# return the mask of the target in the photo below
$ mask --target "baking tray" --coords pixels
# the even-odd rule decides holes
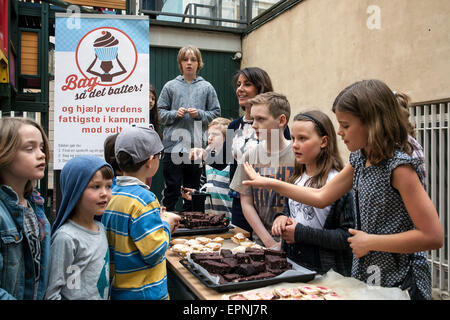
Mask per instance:
[[[243,290],[248,290],[263,287],[277,283],[284,282],[300,282],[305,283],[310,281],[315,278],[316,272],[308,269],[297,264],[291,260],[288,261],[300,270],[295,270],[299,273],[295,275],[285,275],[287,276],[280,275],[272,278],[260,280],[256,280],[237,282],[221,284],[216,284],[204,276],[199,273],[197,269],[192,266],[187,259],[183,259],[179,262],[207,287],[215,290],[219,292],[223,292]]]
[[[173,237],[180,236],[192,236],[197,235],[212,234],[216,234],[225,233],[234,228],[234,226],[230,225],[222,227],[212,227],[197,229],[182,228],[178,228],[172,235]]]

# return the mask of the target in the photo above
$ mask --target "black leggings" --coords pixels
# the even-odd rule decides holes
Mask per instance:
[[[165,187],[163,191],[162,205],[165,206],[167,211],[174,211],[179,198],[181,194],[180,190],[182,185],[187,188],[199,189],[201,173],[201,167],[197,164],[183,162],[185,163],[175,164],[173,160],[176,156],[184,159],[188,159],[187,155],[174,154],[173,159],[171,153],[165,153],[162,161],[163,167],[163,173],[165,180]],[[191,201],[184,200],[183,209],[186,210],[191,210]]]

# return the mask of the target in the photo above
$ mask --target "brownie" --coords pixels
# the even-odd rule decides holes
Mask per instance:
[[[277,275],[274,274],[269,272],[264,272],[262,273],[261,273],[254,275],[243,278],[242,277],[242,281],[262,280],[264,279],[271,278]]]
[[[232,258],[224,258],[223,257],[222,262],[229,265],[231,269],[230,272],[233,272],[238,265],[239,265],[236,259]]]
[[[245,253],[249,255],[252,261],[260,261],[264,262],[265,260],[265,258],[264,251],[260,249],[250,248],[246,248],[246,249]]]
[[[287,270],[283,269],[273,269],[269,267],[266,268],[267,272],[277,275],[278,275],[284,272],[285,271]]]
[[[208,226],[209,224],[209,220],[207,219],[190,219],[186,221],[185,225],[189,228],[204,226]]]
[[[257,273],[261,273],[266,271],[266,264],[263,262],[253,262],[252,264],[254,267]]]
[[[236,253],[235,256],[236,259],[239,264],[249,264],[251,261],[250,256],[248,254],[244,253]]]
[[[223,275],[223,278],[229,282],[237,282],[241,277],[241,275],[233,273],[229,273],[231,274],[227,274]]]
[[[225,214],[221,214],[217,215],[212,215],[212,217],[210,219],[210,224],[212,225],[216,225],[223,224],[225,218]]]
[[[229,265],[224,263],[215,261],[208,260],[204,260],[199,263],[203,267],[210,273],[218,274],[223,275],[229,273],[230,269],[231,269]]]
[[[257,273],[255,266],[251,264],[239,264],[236,269],[236,273],[241,274],[245,276],[248,276],[253,275]]]
[[[278,256],[270,255],[268,255],[265,257],[265,261],[268,267],[272,269],[282,269],[287,267],[287,260]]]
[[[270,249],[266,249],[264,250],[265,256],[271,255],[272,256],[278,256],[284,258],[286,258],[286,253],[283,251],[276,250]]]
[[[234,254],[233,253],[230,249],[221,249],[220,254],[225,258],[233,258]]]
[[[191,259],[197,263],[204,260],[221,262],[223,258],[217,253],[191,253],[190,255]]]

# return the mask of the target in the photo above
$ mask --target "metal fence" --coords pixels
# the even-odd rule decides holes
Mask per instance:
[[[449,173],[450,163],[450,134],[449,127],[450,99],[428,103],[414,104],[410,110],[410,121],[415,124],[417,135],[417,139],[424,148],[425,162],[427,176],[426,189],[438,212],[445,236],[443,247],[438,250],[428,251],[428,258],[432,268],[432,283],[434,291],[442,298],[448,298],[450,289],[449,267],[450,245],[449,232],[450,234],[450,177]]]

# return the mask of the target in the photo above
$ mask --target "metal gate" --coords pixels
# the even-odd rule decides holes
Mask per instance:
[[[410,110],[410,121],[415,124],[417,135],[417,139],[424,148],[425,163],[427,175],[426,189],[438,212],[439,216],[444,232],[444,244],[442,248],[428,252],[428,258],[432,268],[432,285],[435,293],[439,294],[441,298],[448,298],[450,289],[449,267],[450,245],[449,233],[450,231],[450,207],[449,203],[450,199],[450,177],[449,173],[450,163],[450,136],[449,125],[450,99],[428,103],[414,104]]]

